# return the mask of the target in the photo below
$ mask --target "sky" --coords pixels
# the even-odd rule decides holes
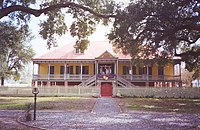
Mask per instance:
[[[30,28],[32,32],[32,35],[34,35],[34,39],[30,42],[30,44],[32,47],[36,54],[36,56],[41,55],[49,51],[46,46],[47,42],[44,40],[42,38],[39,34],[39,29],[40,29],[38,24],[39,24],[42,19],[43,21],[43,16],[38,17],[34,17],[33,15],[31,22],[30,20]],[[106,34],[108,34],[110,32],[111,28],[111,26],[106,26],[98,25],[96,29],[96,32],[89,36],[89,40],[92,41],[104,41],[109,40],[106,38]],[[65,44],[73,43],[77,40],[76,39],[69,35],[71,34],[68,32],[66,34],[61,36],[62,37],[57,38],[58,47],[63,46]],[[115,2],[119,2],[128,3],[131,1],[129,0],[115,0]],[[70,17],[67,22],[69,22],[68,24],[70,23],[71,19]],[[52,47],[51,50],[56,49],[56,47]]]
[[[53,47],[49,50],[48,50],[46,45],[47,43],[39,34],[39,27],[36,23],[36,22],[39,23],[39,20],[34,20],[33,24],[32,22],[30,27],[32,31],[32,33],[34,36],[34,38],[30,43],[32,47],[37,55],[40,55],[56,48],[57,48],[57,47]],[[110,32],[110,30],[111,28],[107,26],[98,25],[95,32],[90,37],[89,35],[89,40],[92,41],[103,41],[107,40],[107,39],[105,35]],[[74,43],[76,40],[76,38],[72,37],[68,31],[65,35],[61,35],[63,36],[57,38],[58,47],[59,47],[64,45],[65,44]]]

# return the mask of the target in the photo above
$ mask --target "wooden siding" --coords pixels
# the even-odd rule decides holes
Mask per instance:
[[[172,64],[167,64],[166,66],[165,64],[164,71],[164,75],[173,76],[174,76],[174,65]],[[38,74],[48,74],[48,63],[40,63],[39,66],[39,70]],[[54,72],[55,70],[54,74],[56,75],[59,75],[60,73],[60,66],[64,66],[64,64],[60,63],[50,63],[50,66],[54,66]],[[82,66],[88,66],[89,68],[89,75],[94,75],[95,73],[94,68],[94,64],[92,63],[83,63]],[[123,75],[123,66],[127,66],[130,67],[130,65],[123,63],[118,65],[118,73],[119,75]],[[155,63],[152,67],[152,76],[158,76],[158,65],[156,64]],[[71,63],[67,65],[72,66],[73,66],[74,70],[73,68],[73,74],[76,74],[76,66],[81,66],[81,64],[79,63],[75,63],[71,64]],[[136,75],[139,75],[139,68],[140,67],[136,66]]]

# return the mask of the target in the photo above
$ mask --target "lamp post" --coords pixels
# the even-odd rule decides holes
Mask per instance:
[[[32,92],[34,95],[34,120],[36,120],[36,101],[37,95],[39,92],[38,88],[34,87],[32,90]]]

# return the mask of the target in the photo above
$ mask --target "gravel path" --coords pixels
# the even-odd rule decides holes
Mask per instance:
[[[40,112],[36,121],[29,122],[30,125],[37,126],[47,129],[55,130],[57,129],[62,130],[66,129],[71,130],[79,130],[77,129],[86,130],[90,129],[93,130],[115,130],[119,129],[128,130],[196,130],[200,129],[200,119],[199,117],[195,115],[183,114],[170,114],[166,113],[138,112],[134,111],[136,112],[126,113],[122,113],[114,115],[110,114],[111,115],[98,115],[90,113],[70,113],[56,112],[58,113],[52,112],[53,113],[47,112]]]
[[[116,130],[120,129],[125,130],[200,130],[200,116],[193,114],[178,114],[168,113],[150,112],[132,111],[124,113],[121,112],[119,107],[116,101],[116,99],[112,98],[99,98],[96,103],[91,113],[83,112],[65,112],[59,111],[55,112],[51,111],[38,111],[37,116],[37,120],[33,121],[27,122],[27,124],[38,127],[46,129],[57,130],[95,130]],[[0,115],[2,113],[0,110]]]
[[[120,108],[117,102],[114,98],[110,98],[102,97],[104,98],[99,98],[96,102],[92,111],[93,114],[105,114],[103,115],[108,114],[119,114],[120,112]]]
[[[16,110],[0,110],[0,130],[39,130],[36,128],[29,127],[27,126],[22,124],[17,121],[18,117],[24,115],[24,111]]]
[[[199,116],[195,115],[187,114],[175,114],[165,113],[149,112],[133,111],[125,113],[121,113],[119,105],[117,103],[116,99],[112,98],[99,98],[96,103],[91,113],[69,112],[39,112],[38,115],[37,121],[28,122],[29,124],[35,126],[39,126],[45,129],[52,129],[66,130],[64,129],[73,130],[79,130],[77,129],[85,130],[89,130],[87,129],[94,130],[113,130],[117,129],[130,130],[164,130],[162,129],[169,130],[188,130],[188,129],[192,130],[196,130],[200,129],[200,120]]]

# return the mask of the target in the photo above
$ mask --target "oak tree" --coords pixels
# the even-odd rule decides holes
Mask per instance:
[[[7,78],[13,76],[15,80],[19,79],[20,75],[19,76],[19,71],[23,69],[26,64],[30,62],[34,54],[32,49],[31,46],[26,45],[26,41],[27,42],[30,40],[31,36],[29,32],[28,33],[27,28],[26,26],[19,28],[15,26],[10,23],[4,22],[0,22],[0,66],[0,71],[1,85],[4,85],[4,81],[6,77]]]
[[[170,62],[169,60],[174,58],[175,55],[181,58],[180,60],[186,63],[186,68],[190,71],[195,71],[193,78],[200,76],[200,12],[200,0],[136,0],[131,3],[124,9],[118,10],[116,15],[119,17],[114,20],[112,31],[109,35],[109,38],[116,47],[120,49],[123,53],[131,55],[136,63],[145,62],[149,61],[154,63],[156,62],[162,64]],[[142,61],[141,62],[141,58],[146,60]]]
[[[13,20],[17,21],[18,24],[26,24],[30,19],[32,15],[38,17],[42,15],[46,18],[40,24],[40,30],[39,34],[41,35],[43,39],[47,40],[47,44],[49,48],[53,45],[56,45],[56,36],[60,36],[64,34],[69,30],[72,36],[77,38],[77,46],[82,50],[87,49],[88,40],[88,36],[92,34],[95,30],[96,25],[101,22],[104,24],[108,24],[109,18],[114,17],[113,12],[116,8],[115,3],[111,0],[48,0],[43,0],[39,2],[35,0],[0,0],[0,19],[7,16]],[[70,14],[73,19],[72,23],[68,28],[65,22],[65,18],[66,14]],[[33,6],[36,4],[38,8]],[[85,47],[79,46],[84,45]]]
[[[111,42],[121,51],[126,54],[130,54],[133,58],[138,63],[138,59],[146,59],[140,62],[157,62],[161,64],[171,62],[172,57],[177,56],[181,58],[180,60],[186,63],[186,68],[191,71],[195,70],[194,77],[198,77],[200,74],[200,47],[199,43],[200,31],[200,4],[199,0],[133,0],[125,9],[123,4],[117,4],[111,0],[42,0],[40,3],[35,0],[0,0],[0,20],[6,16],[13,20],[13,19],[17,20],[17,23],[21,25],[27,24],[33,14],[34,17],[45,16],[45,20],[39,25],[41,28],[39,34],[46,40],[49,47],[56,45],[56,41],[55,37],[65,34],[66,31],[70,31],[71,35],[77,38],[77,46],[83,50],[87,48],[88,40],[88,36],[92,34],[95,30],[95,26],[101,22],[106,25],[113,17],[113,28],[108,36]],[[65,14],[70,14],[73,19],[72,23],[68,28],[65,22]],[[34,4],[38,5],[38,9],[34,7]]]

